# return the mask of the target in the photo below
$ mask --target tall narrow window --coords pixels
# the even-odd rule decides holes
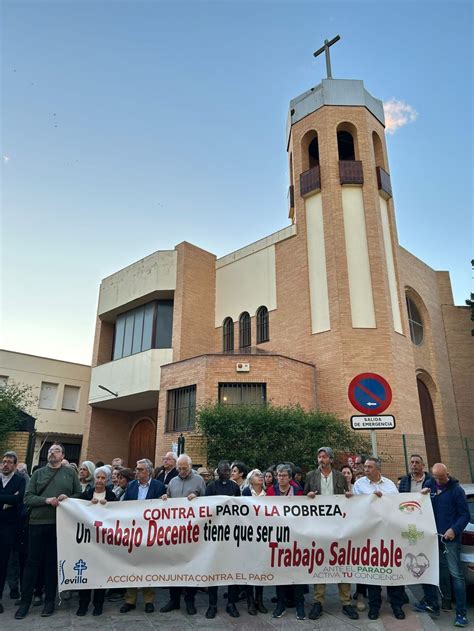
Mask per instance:
[[[77,412],[78,408],[80,388],[75,386],[65,385],[64,387],[62,404],[61,409],[66,411],[70,411]]]
[[[408,296],[406,296],[406,300],[410,330],[410,334],[412,342],[416,345],[420,345],[423,341],[424,333],[423,328],[424,330],[422,319],[418,309],[413,300]]]
[[[243,348],[251,346],[251,321],[250,316],[248,312],[243,312],[239,319],[239,348]]]
[[[44,409],[56,409],[56,401],[58,388],[58,384],[54,383],[46,382],[42,382],[41,387],[38,407]]]
[[[269,315],[268,310],[265,306],[261,306],[257,311],[256,317],[257,321],[257,344],[269,341]]]
[[[223,351],[225,352],[234,351],[234,324],[233,319],[229,317],[224,320],[223,325]]]
[[[167,391],[167,404],[166,431],[170,432],[175,431],[189,430],[194,428],[196,405],[196,385],[192,385]]]

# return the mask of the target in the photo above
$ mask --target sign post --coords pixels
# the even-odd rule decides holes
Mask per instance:
[[[355,430],[370,430],[371,436],[372,453],[376,457],[378,457],[376,430],[395,429],[395,419],[392,415],[379,416],[390,406],[392,399],[392,392],[389,384],[384,378],[375,373],[362,373],[353,378],[349,385],[348,392],[348,396],[351,404],[365,416],[351,416],[351,427]]]

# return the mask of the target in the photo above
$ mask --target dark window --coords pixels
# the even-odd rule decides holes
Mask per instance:
[[[246,312],[241,314],[239,321],[239,348],[249,347],[251,344],[251,322],[250,315]]]
[[[112,358],[115,360],[153,348],[171,348],[172,344],[173,300],[158,300],[121,314],[117,318],[115,326],[115,334]]]
[[[223,352],[234,351],[234,324],[232,318],[229,317],[224,320],[223,325]]]
[[[155,348],[172,348],[172,334],[173,312],[173,300],[161,300],[156,303],[157,307],[157,320],[156,329]]]
[[[167,391],[167,404],[166,431],[180,431],[193,429],[195,421],[196,399],[196,385],[192,385]]]
[[[257,321],[257,344],[269,341],[269,315],[268,310],[265,306],[261,306],[257,311],[256,317]]]
[[[266,383],[219,383],[219,403],[225,405],[236,405],[245,404],[262,405],[266,403]]]
[[[420,345],[423,341],[424,331],[423,322],[421,316],[417,307],[411,298],[407,296],[406,300],[410,330],[410,334],[412,342],[416,345]]]
[[[308,148],[309,166],[310,169],[318,165],[319,165],[319,153],[318,140],[317,135],[310,143]]]
[[[337,134],[338,150],[339,156],[339,160],[346,160],[353,161],[355,160],[355,156],[354,141],[352,136],[349,132],[345,131],[338,131]]]

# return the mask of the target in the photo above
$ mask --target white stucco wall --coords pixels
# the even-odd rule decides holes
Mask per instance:
[[[362,190],[360,187],[342,187],[342,193],[344,224],[344,229],[348,270],[349,286],[352,322],[353,328],[376,328],[376,324],[370,268]]]
[[[390,296],[393,322],[394,330],[399,333],[403,334],[403,332],[398,294],[398,287],[395,269],[392,242],[390,232],[387,201],[381,196],[379,196],[384,247],[387,269]]]
[[[306,199],[305,205],[307,228],[307,243],[309,274],[312,333],[317,333],[330,330],[330,319],[327,276],[322,200],[322,195],[318,193]]]
[[[142,259],[104,279],[101,284],[99,297],[98,314],[100,316],[157,291],[174,291],[176,287],[177,253],[174,249],[170,251],[158,251]]]
[[[33,395],[39,399],[42,382],[57,384],[56,396],[53,409],[40,408],[36,405],[29,413],[36,418],[36,431],[41,434],[64,434],[81,436],[83,433],[87,408],[87,401],[91,370],[90,366],[9,351],[0,350],[0,375],[8,377],[8,381],[33,386]],[[61,410],[65,385],[79,388],[78,406],[77,411]]]
[[[91,405],[106,401],[116,399],[113,395],[99,388],[98,384],[103,385],[114,392],[118,393],[117,402],[123,397],[154,391],[159,391],[160,386],[161,366],[172,362],[173,356],[173,349],[152,349],[103,364],[92,369],[89,401]]]
[[[276,292],[275,245],[265,248],[217,268],[216,273],[216,316],[215,323],[216,327],[221,326],[224,319],[230,316],[235,322],[243,311],[248,311],[250,316],[254,316],[258,307],[264,305],[270,310],[277,309]]]

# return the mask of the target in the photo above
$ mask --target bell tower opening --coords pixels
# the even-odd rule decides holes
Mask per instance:
[[[350,161],[355,161],[355,146],[353,137],[350,132],[345,130],[337,131],[338,152],[339,160]]]

